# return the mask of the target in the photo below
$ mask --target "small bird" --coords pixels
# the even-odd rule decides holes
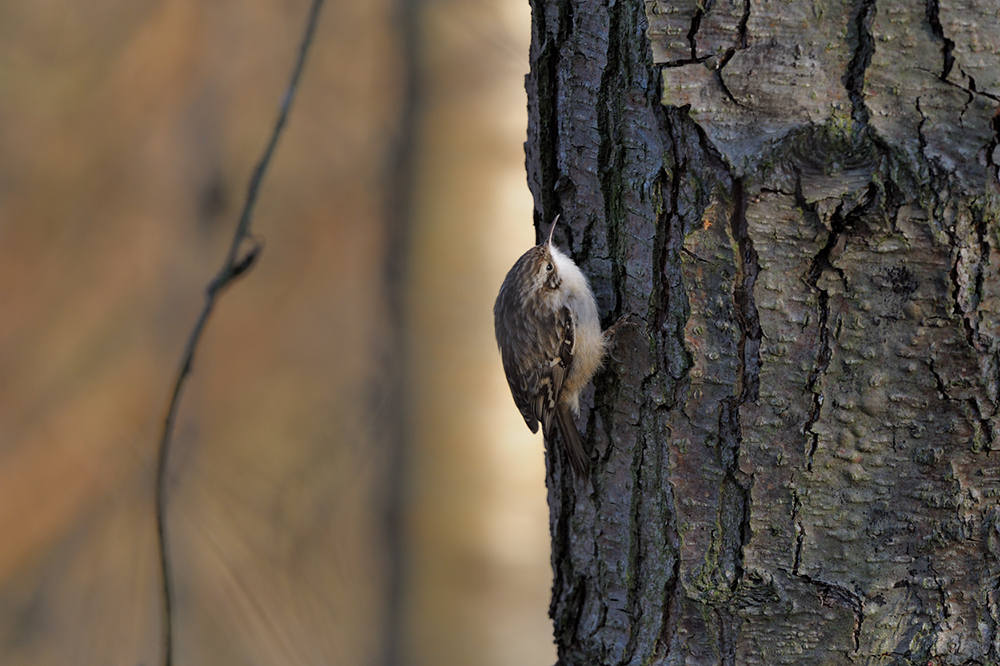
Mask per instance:
[[[553,221],[546,241],[530,249],[520,257],[507,274],[494,305],[495,333],[506,376],[514,400],[531,432],[537,432],[540,421],[545,439],[549,442],[553,421],[557,425],[575,475],[582,478],[589,473],[590,460],[573,418],[579,411],[579,395],[601,365],[605,351],[605,340],[598,317],[596,301],[586,278],[573,261],[551,243],[558,216]]]

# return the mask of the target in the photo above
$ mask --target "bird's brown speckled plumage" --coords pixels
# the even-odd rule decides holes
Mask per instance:
[[[515,402],[531,432],[537,432],[540,421],[545,439],[550,441],[552,424],[556,422],[576,476],[585,476],[589,471],[589,459],[572,415],[579,412],[579,393],[600,366],[604,351],[604,341],[596,311],[596,303],[584,276],[572,261],[552,245],[550,230],[549,239],[522,255],[507,274],[494,306],[495,331],[506,375]]]

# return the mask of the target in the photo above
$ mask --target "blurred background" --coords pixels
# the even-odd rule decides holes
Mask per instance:
[[[383,423],[395,412],[405,419],[398,647],[404,665],[551,664],[555,659],[547,610],[551,579],[541,439],[530,435],[511,400],[492,337],[492,301],[508,267],[535,240],[523,165],[529,12],[527,0],[424,0],[415,18],[420,106],[413,135],[413,189],[400,261],[402,330],[395,329],[387,298],[386,263],[398,230],[388,223],[407,67],[393,1],[389,0],[327,0],[285,135],[264,182],[253,228],[266,244],[256,268],[224,294],[202,340],[180,409],[170,460],[168,521],[176,587],[175,664],[379,665],[387,650],[392,562],[385,520],[392,451]],[[162,418],[183,346],[232,236],[248,179],[271,130],[305,24],[309,0],[3,0],[0,4],[0,665],[154,665],[160,663],[160,597],[153,505],[154,468]],[[386,373],[387,348],[406,361],[402,374]]]

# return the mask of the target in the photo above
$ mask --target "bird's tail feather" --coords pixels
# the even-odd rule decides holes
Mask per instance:
[[[556,409],[556,420],[563,444],[568,455],[574,474],[577,478],[584,478],[589,475],[590,459],[585,449],[582,438],[576,426],[571,412],[568,406],[559,403]]]

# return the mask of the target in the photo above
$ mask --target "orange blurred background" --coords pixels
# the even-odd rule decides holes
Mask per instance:
[[[29,3],[6,0],[0,11],[0,665],[157,664],[160,659],[160,606],[152,484],[161,421],[176,367],[208,282],[221,264],[241,207],[248,178],[271,130],[304,27],[309,0],[231,2],[200,0],[39,0]],[[175,664],[377,664],[383,649],[387,562],[381,508],[386,455],[377,443],[372,393],[379,380],[379,338],[384,332],[385,181],[400,105],[400,63],[391,2],[327,0],[285,135],[263,184],[253,229],[266,243],[256,269],[224,294],[202,341],[180,410],[171,455],[168,516],[176,591]],[[507,268],[534,240],[523,162],[529,9],[525,0],[440,0],[422,3],[419,18],[423,102],[417,138],[415,207],[406,281],[409,437],[402,654],[407,665],[537,664],[555,661],[547,610],[550,581],[542,444],[525,427],[509,396],[492,337],[491,303]]]

